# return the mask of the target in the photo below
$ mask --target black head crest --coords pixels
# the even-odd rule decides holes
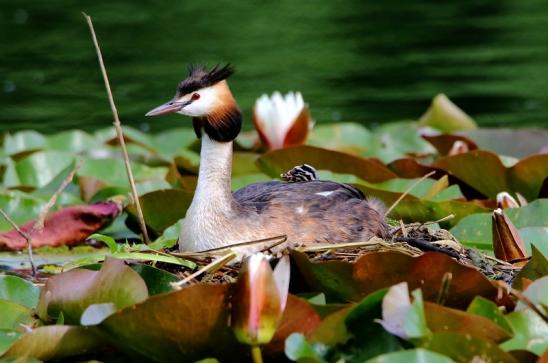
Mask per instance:
[[[188,67],[189,76],[177,86],[177,96],[181,96],[198,90],[207,87],[212,86],[217,83],[228,78],[228,77],[234,73],[234,69],[231,64],[227,64],[221,67],[217,65],[208,71],[202,66],[190,64]]]

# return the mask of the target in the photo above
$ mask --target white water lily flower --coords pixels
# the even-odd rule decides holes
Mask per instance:
[[[292,145],[302,144],[306,139],[309,130],[312,124],[308,107],[304,102],[301,92],[289,92],[284,96],[279,92],[275,91],[270,97],[265,94],[258,98],[255,103],[253,115],[254,124],[264,145],[269,149],[277,149]]]

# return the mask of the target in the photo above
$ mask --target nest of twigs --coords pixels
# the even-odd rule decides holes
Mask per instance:
[[[388,236],[383,239],[375,237],[365,242],[359,242],[340,244],[327,244],[298,247],[297,250],[306,253],[311,261],[325,261],[334,260],[352,263],[365,254],[381,252],[399,252],[415,257],[427,252],[434,252],[443,253],[451,257],[463,265],[474,268],[481,272],[487,277],[494,280],[502,280],[510,284],[520,268],[510,263],[500,260],[474,249],[467,248],[460,244],[448,230],[431,228],[431,223],[413,223],[405,224],[400,221],[398,225],[391,227]],[[200,254],[200,253],[190,255],[184,253],[182,257],[189,258],[199,266],[197,271],[178,271],[185,283],[199,282],[218,283],[230,283],[236,280],[241,263],[225,257],[231,252],[227,249]],[[269,249],[285,241],[279,238],[262,251],[268,253]],[[264,240],[249,243],[265,243]],[[223,257],[218,256],[223,256],[227,261],[220,261]]]

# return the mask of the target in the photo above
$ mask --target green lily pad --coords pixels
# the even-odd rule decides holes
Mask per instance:
[[[119,309],[145,300],[148,296],[147,286],[138,274],[121,261],[114,258],[107,258],[103,264],[100,271],[93,271],[82,269],[75,269],[49,278],[41,294],[37,311],[42,320],[47,321],[52,317],[56,317],[62,312],[67,323],[79,323],[81,314],[91,304],[112,302]]]
[[[78,171],[78,175],[94,177],[112,186],[125,186],[129,189],[129,184],[124,162],[122,159],[86,159]],[[139,182],[151,180],[163,180],[167,171],[167,167],[149,167],[140,163],[132,162],[131,167],[136,182]]]
[[[78,153],[91,150],[98,149],[101,144],[95,137],[81,130],[69,130],[46,137],[48,138],[44,146],[49,150],[65,151]]]
[[[533,281],[542,277],[548,275],[548,260],[546,256],[538,249],[533,244],[532,249],[531,260],[526,264],[518,274],[514,280],[513,287],[518,289],[522,289],[523,283],[523,279],[527,279]]]
[[[532,230],[527,230],[528,236],[535,239],[526,238],[525,232],[522,236],[529,252],[532,244],[548,255],[548,234],[544,233],[546,227],[548,227],[548,221],[545,217],[548,213],[548,200],[540,199],[520,208],[513,208],[505,209],[505,213],[522,235],[522,229],[533,227],[540,227],[540,229]],[[476,247],[485,250],[492,250],[492,242],[491,213],[477,213],[464,218],[455,226],[450,231],[460,242],[466,245]],[[539,234],[531,234],[536,231]]]
[[[67,357],[81,355],[91,351],[102,344],[101,340],[87,328],[83,327],[62,325],[52,325],[40,327],[20,336],[0,358],[15,357],[22,357],[27,356],[45,361]]]
[[[39,288],[32,283],[16,276],[6,275],[0,275],[0,299],[10,301],[32,309],[37,305],[40,292]]]
[[[0,330],[20,331],[21,324],[28,325],[32,325],[33,321],[33,313],[31,309],[22,305],[6,300],[0,300]]]
[[[515,311],[505,316],[514,333],[513,338],[501,344],[501,348],[506,351],[517,350],[526,350],[540,356],[548,349],[548,325],[543,319],[530,309],[526,309],[521,311]]]
[[[510,326],[506,320],[502,312],[497,305],[493,302],[477,295],[468,307],[466,311],[471,314],[473,314],[484,317],[496,323],[502,328],[509,333],[513,332],[512,331]]]
[[[476,143],[482,149],[492,151],[501,155],[512,156],[518,158],[522,158],[526,156],[538,153],[543,147],[547,145],[548,135],[548,130],[537,128],[483,128],[475,130],[461,131],[458,134],[466,137]]]
[[[415,349],[396,352],[389,353],[381,355],[366,361],[365,363],[399,363],[403,362],[410,363],[448,363],[453,362],[450,358],[444,355],[423,349],[419,348],[420,349]]]
[[[315,126],[310,132],[306,142],[308,145],[355,154],[359,154],[368,150],[373,140],[373,136],[371,132],[361,124],[346,122],[341,123],[327,124]]]
[[[143,212],[145,221],[148,227],[158,236],[162,234],[165,229],[172,225],[185,216],[187,208],[189,207],[193,197],[193,194],[180,189],[164,189],[147,193],[139,197],[140,202]],[[137,212],[134,205],[130,205],[125,209],[133,220],[137,220]]]
[[[430,106],[427,110],[426,113],[422,115],[419,121],[419,126],[428,126],[436,128],[443,131],[454,131],[461,130],[476,129],[477,125],[471,117],[469,116],[449,99],[445,94],[439,94],[434,97]]]
[[[427,155],[435,153],[435,149],[421,137],[416,122],[404,122],[406,121],[386,124],[379,127],[374,130],[371,144],[367,145],[368,148],[366,152],[362,153],[362,156],[374,157],[379,159],[386,163],[391,162],[397,159],[404,158],[410,155]]]
[[[4,187],[17,187],[21,186],[33,188],[39,188],[45,186],[54,179],[57,175],[74,162],[74,155],[69,153],[57,151],[39,151],[23,158],[14,163],[8,165],[4,179]]]
[[[4,151],[6,155],[12,155],[31,150],[37,150],[42,149],[46,142],[46,138],[41,134],[35,131],[31,130],[25,130],[27,131],[22,131],[11,134],[7,134],[4,139]]]

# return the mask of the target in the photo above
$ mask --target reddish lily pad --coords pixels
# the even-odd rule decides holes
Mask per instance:
[[[89,328],[76,326],[60,325],[47,326],[39,327],[19,337],[13,344],[0,358],[15,357],[31,357],[45,361],[67,357],[81,355],[91,351],[101,345],[101,341]]]
[[[42,320],[47,321],[52,317],[56,317],[62,312],[66,323],[79,323],[81,315],[89,305],[100,303],[114,303],[118,309],[143,301],[148,297],[147,285],[138,274],[120,260],[113,258],[107,258],[99,271],[95,271],[84,269],[75,269],[49,278],[41,294],[37,311]]]
[[[444,274],[448,272],[452,274],[452,280],[448,290],[446,302],[448,306],[459,307],[466,307],[475,296],[480,295],[492,300],[497,296],[497,289],[478,271],[460,264],[444,254],[432,252],[425,253],[418,257],[412,257],[398,252],[382,252],[363,255],[355,263],[339,262],[311,262],[304,253],[292,251],[291,254],[305,280],[313,291],[323,292],[332,299],[347,301],[356,301],[374,291],[391,286],[403,281],[408,282],[410,289],[421,288],[425,300],[435,301],[438,296]]]
[[[441,169],[452,175],[462,182],[470,186],[487,197],[495,199],[497,194],[504,191],[515,193],[519,191],[525,198],[530,200],[538,197],[542,185],[544,181],[548,176],[548,154],[534,155],[521,160],[510,168],[505,167],[498,155],[488,151],[479,150],[475,150],[470,152],[441,158],[432,165],[435,168]]]
[[[442,155],[447,155],[452,148],[455,142],[460,141],[466,144],[469,150],[475,150],[479,147],[471,140],[463,136],[451,134],[440,134],[438,135],[422,135],[422,137],[432,144],[438,151]]]
[[[376,159],[360,157],[336,151],[309,146],[296,146],[273,151],[267,153],[261,156],[257,161],[259,168],[272,177],[279,177],[280,174],[293,168],[294,166],[306,163],[311,165],[317,169],[326,169],[338,173],[355,175],[366,181],[373,182],[381,182],[397,177],[396,174],[389,170],[383,163]]]
[[[446,333],[436,333],[429,339],[421,344],[421,347],[429,350],[443,354],[448,356],[457,362],[468,363],[477,359],[487,363],[519,363],[512,355],[505,352],[494,343],[490,341],[475,337],[468,334]]]
[[[32,241],[33,247],[51,246],[74,245],[84,241],[90,235],[98,230],[118,215],[122,208],[115,202],[102,202],[90,205],[82,205],[67,207],[50,214],[45,218],[43,230],[32,233]],[[0,235],[0,249],[5,249],[20,250],[26,248],[27,242],[15,229],[1,234]],[[31,221],[20,227],[24,232],[29,233],[33,230],[35,222]]]
[[[492,321],[484,317],[472,314],[462,311],[445,307],[434,303],[425,302],[425,313],[428,326],[434,333],[447,333],[449,332],[462,334],[466,334],[499,343],[510,338],[511,334]]]

